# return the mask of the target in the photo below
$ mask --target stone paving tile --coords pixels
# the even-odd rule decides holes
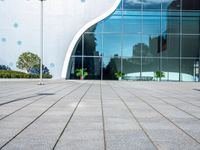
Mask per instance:
[[[156,149],[140,127],[134,118],[132,118],[131,114],[130,114],[125,106],[119,98],[114,100],[112,99],[108,100],[108,99],[103,103],[105,115],[105,129],[107,145],[107,148],[111,150],[123,150],[142,149]],[[106,88],[102,91],[103,96],[105,91],[114,94],[113,90]],[[111,95],[107,97],[115,97]]]
[[[56,91],[54,87],[53,89],[51,88],[44,91],[38,92],[36,97],[29,98],[21,100],[17,100],[13,103],[9,103],[5,105],[0,106],[0,120],[7,115],[8,115],[13,112],[15,112],[19,109],[23,108],[24,107],[29,105],[27,104],[31,104],[42,99],[42,98],[47,96],[50,95],[48,94],[53,95],[59,91],[64,89],[65,87],[66,89],[66,85],[64,86],[56,85],[58,86],[53,86],[57,88]],[[16,100],[14,99],[16,98],[12,98],[12,99],[9,100],[11,101]],[[40,94],[42,95],[39,95]]]
[[[10,102],[0,106],[0,147],[7,150],[25,149],[46,150],[56,149],[71,150],[132,150],[137,149],[186,150],[200,150],[200,85],[196,83],[158,82],[138,82],[116,81],[82,81],[46,80],[44,86],[37,86],[38,80],[0,80],[0,104]],[[17,98],[21,98],[32,95],[38,94],[38,92],[46,94],[37,97],[32,97],[18,101],[11,101]],[[49,96],[48,93],[56,93]],[[70,94],[67,93],[73,90]]]
[[[22,130],[27,125],[30,123],[42,113],[57,101],[65,95],[66,95],[66,93],[70,91],[70,89],[66,89],[68,90],[61,91],[54,95],[46,97],[40,101],[38,101],[35,103],[27,107],[22,110],[3,120],[1,120],[0,125],[0,135],[7,135],[5,136],[0,136],[0,146],[2,146],[9,140]],[[73,89],[72,87],[71,89]]]
[[[95,85],[93,85],[86,94],[83,98],[83,99],[77,108],[76,112],[75,112],[73,117],[58,143],[56,149],[66,149],[66,148],[74,150],[100,150],[104,149],[103,130],[101,106],[100,95],[99,90],[100,90],[99,86]],[[96,98],[93,97],[96,95]]]
[[[61,132],[67,120],[69,119],[72,112],[75,106],[78,102],[78,100],[70,99],[66,96],[63,100],[58,103],[48,111],[40,118],[36,121],[28,128],[11,142],[6,148],[7,149],[16,149],[16,145],[18,145],[20,150],[25,150],[29,149],[30,146],[31,148],[36,150],[41,149],[52,149],[54,145],[57,138]],[[76,91],[80,97],[84,94],[85,90],[88,86],[87,84]],[[22,144],[25,143],[27,144]]]
[[[199,143],[190,138],[189,136],[185,134],[170,122],[163,117],[157,112],[150,107],[145,103],[138,98],[137,99],[134,95],[132,101],[131,100],[127,101],[125,96],[125,100],[132,111],[137,117],[138,119],[144,127],[149,135],[152,139],[158,146],[161,149],[198,149],[200,148]],[[184,113],[177,110],[169,109],[169,106],[161,104],[156,107],[159,111],[160,111],[166,114],[166,113],[171,114],[171,120],[173,117],[182,119],[183,120],[190,118],[194,119],[193,118]],[[149,102],[155,107],[159,102],[152,100],[152,97],[148,97],[141,94],[140,93],[140,98],[144,99],[144,100]],[[195,134],[191,132],[189,133],[196,137],[196,140],[198,140],[199,131],[195,129]],[[130,94],[130,93],[123,89],[118,89],[118,93],[126,93]],[[199,125],[198,121],[196,120],[195,120],[197,124]],[[192,126],[191,122],[187,122]],[[166,143],[170,143],[168,144],[164,144]],[[163,143],[164,140],[165,143]]]

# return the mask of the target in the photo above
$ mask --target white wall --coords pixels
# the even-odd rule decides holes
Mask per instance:
[[[55,78],[60,78],[61,76],[62,69],[65,56],[70,43],[77,32],[86,24],[97,17],[101,15],[112,7],[117,0],[85,0],[84,3],[79,0],[45,0],[44,3],[44,64],[48,67]],[[27,51],[31,51],[35,53],[40,54],[40,0],[4,0],[0,2],[0,18],[1,22],[0,29],[0,64],[5,64],[10,65],[11,69],[16,69],[15,65],[18,57],[22,52]],[[3,39],[6,38],[6,41]]]

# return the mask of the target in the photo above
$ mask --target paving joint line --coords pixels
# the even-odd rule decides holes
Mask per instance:
[[[196,105],[187,101],[182,100],[174,96],[168,96],[168,97],[173,98],[181,102],[186,103],[186,104],[190,104],[190,105],[200,108],[200,106],[199,105]],[[166,94],[164,92],[159,92],[160,94]],[[153,96],[156,97],[156,96]],[[160,98],[158,97],[158,98]],[[155,90],[154,90],[155,91]],[[170,92],[170,91],[169,92]],[[158,92],[157,92],[158,93]],[[167,97],[167,96],[166,96]],[[188,98],[188,97],[187,98]]]
[[[179,110],[192,117],[198,120],[200,120],[200,118],[192,114],[181,108],[177,107],[177,106],[166,101],[161,98],[156,97],[152,95],[151,96],[165,103],[166,104],[171,106]]]
[[[0,150],[3,148],[13,140],[19,135],[26,129],[31,125],[37,120],[50,109],[60,101],[68,95],[72,93],[78,89],[86,83],[84,83],[79,86],[73,89],[69,92],[60,98],[55,102],[51,105],[44,111],[32,121],[27,125],[20,131],[14,136],[0,147]]]
[[[7,104],[6,104],[13,103],[13,102],[17,102],[22,100],[30,99],[30,98],[38,97],[42,95],[34,94],[27,97],[17,98],[17,99],[14,99],[3,103],[0,103],[0,107]],[[50,90],[56,87],[52,87],[47,89],[45,89],[41,91],[37,91],[41,93],[42,92],[46,91],[46,90]],[[56,86],[57,87],[57,86]]]
[[[89,90],[93,84],[94,83],[91,83],[87,90],[85,92],[81,97],[73,111],[71,115],[70,116],[70,117],[64,127],[58,138],[55,143],[52,149],[53,150],[55,150],[56,147],[61,138],[65,131],[67,127],[74,115],[79,105],[86,94]]]
[[[1,118],[0,117],[0,121],[1,121],[6,118],[19,111],[34,103],[39,101],[46,97],[50,96],[49,95],[46,95],[42,96],[39,98],[27,104],[26,104],[23,106],[12,112]],[[70,86],[72,84],[69,85],[66,87],[56,91],[55,93],[57,93],[64,90]],[[58,86],[54,87],[47,90],[50,90],[54,88],[59,87]]]
[[[105,117],[104,113],[103,100],[102,93],[103,95],[102,88],[102,81],[100,81],[100,93],[101,105],[102,119],[103,134],[104,148],[104,150],[107,150],[107,144],[106,137],[105,124]]]
[[[7,94],[9,95],[0,96],[0,98],[4,98],[10,96],[22,93],[24,93],[28,92],[28,93],[34,90],[34,89],[38,89],[38,87],[35,87],[33,88],[21,91],[18,91],[13,93]],[[39,88],[42,89],[42,87]]]
[[[2,96],[0,96],[0,98],[4,98],[9,96],[21,93],[22,93],[26,92],[24,93],[28,92],[28,93],[35,89],[38,89],[39,84],[38,86],[37,86],[38,85],[33,84],[36,86],[38,87],[30,88],[32,89],[30,89],[19,91],[13,93],[14,89],[13,92],[12,90],[10,94]],[[44,87],[40,87],[38,91],[41,91],[39,90],[43,88]]]
[[[158,113],[171,123],[177,128],[182,131],[182,132],[193,140],[197,143],[200,144],[200,142],[191,135],[184,130],[180,127],[167,117],[163,114],[150,104],[138,96],[134,94],[128,89],[126,88],[128,92],[135,96],[136,97],[143,102],[149,106]]]
[[[173,98],[181,102],[189,104],[194,106],[200,108],[200,106],[198,105],[196,105],[187,101],[181,100],[175,96],[176,95],[179,93],[174,93],[172,94],[176,94],[173,96],[170,95],[169,97]],[[161,92],[159,91],[160,94],[167,94],[165,92]],[[171,92],[169,89],[167,92]],[[154,91],[156,91],[158,93],[155,89]],[[187,98],[189,98],[188,96]],[[132,87],[132,86],[131,85],[131,87]],[[166,95],[166,97],[167,97],[167,96]]]
[[[178,109],[191,116],[196,119],[200,120],[200,118],[192,114],[191,114],[188,112],[180,108],[175,105],[165,101],[164,99],[163,101],[163,98],[155,96],[151,94],[148,95],[150,95],[155,98],[159,100],[164,102],[165,103],[174,107]],[[175,97],[171,96],[169,97],[174,98],[179,101],[183,103],[189,104],[196,107],[200,108],[200,106],[196,105],[193,104],[185,101],[183,101]],[[162,94],[162,92],[159,93]],[[147,94],[149,93],[145,93]]]
[[[183,102],[187,104],[189,104],[195,107],[200,108],[200,106],[199,105],[195,105],[195,104],[182,100],[178,99],[180,98],[172,97],[173,98],[177,99],[179,101]]]
[[[158,147],[150,137],[146,130],[145,129],[134,114],[130,108],[124,100],[116,91],[117,90],[113,90],[115,89],[109,84],[109,85],[111,88],[119,98],[125,106],[131,115],[133,119],[137,122],[139,126],[142,130],[146,136],[152,144],[153,145],[155,149],[159,150],[159,148]]]

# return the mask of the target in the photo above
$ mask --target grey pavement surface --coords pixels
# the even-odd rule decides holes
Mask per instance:
[[[45,81],[45,85],[37,85],[38,80],[0,80],[0,149],[11,150],[100,150],[149,150],[153,149],[170,150],[200,150],[200,83],[157,82],[107,81],[83,81],[49,80]]]

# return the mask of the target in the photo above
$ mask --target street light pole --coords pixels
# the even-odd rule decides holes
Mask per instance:
[[[44,85],[43,78],[43,55],[44,45],[43,30],[43,22],[44,24],[43,19],[44,19],[43,16],[44,18],[43,14],[44,16],[43,7],[43,1],[46,1],[44,0],[40,0],[41,2],[41,19],[40,24],[41,22],[41,26],[40,29],[41,27],[40,38],[40,80],[39,85]]]

